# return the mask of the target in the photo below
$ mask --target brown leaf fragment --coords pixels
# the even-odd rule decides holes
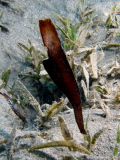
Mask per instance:
[[[58,117],[59,121],[62,135],[66,141],[71,140],[73,140],[73,138],[68,128],[67,124],[66,124],[64,119],[60,116]]]
[[[77,84],[72,71],[68,62],[65,54],[64,51],[61,46],[61,43],[54,25],[53,24],[50,19],[45,19],[47,20],[40,20],[39,22],[40,30],[42,37],[44,45],[47,47],[48,51],[48,56],[49,58],[47,60],[43,61],[43,64],[48,73],[52,79],[56,84],[64,93],[68,98],[72,105],[73,106],[75,115],[76,121],[81,132],[81,133],[85,134],[86,133],[84,127],[82,111],[82,108],[80,94]]]

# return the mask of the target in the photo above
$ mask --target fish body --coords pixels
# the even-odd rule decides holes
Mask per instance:
[[[85,134],[86,132],[84,128],[83,118],[82,111],[82,107],[79,89],[76,81],[72,71],[68,62],[64,51],[61,45],[61,43],[54,25],[50,19],[45,19],[47,20],[40,20],[39,23],[40,30],[44,45],[47,47],[48,51],[48,59],[43,61],[43,64],[46,70],[54,82],[62,91],[68,98],[73,107],[76,121],[80,130],[81,133]]]

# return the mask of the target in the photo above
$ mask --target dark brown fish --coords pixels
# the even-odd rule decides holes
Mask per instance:
[[[40,30],[42,37],[44,45],[47,47],[48,51],[48,59],[43,61],[43,64],[48,73],[52,79],[56,84],[63,92],[68,98],[74,109],[75,117],[76,121],[81,132],[81,133],[85,134],[86,132],[84,128],[83,117],[82,112],[82,108],[80,94],[77,84],[72,71],[68,62],[65,54],[64,51],[61,46],[61,43],[54,25],[53,24],[50,19],[45,19],[47,20],[40,20],[39,23]]]

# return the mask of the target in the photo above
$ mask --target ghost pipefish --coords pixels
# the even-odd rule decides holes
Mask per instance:
[[[66,57],[64,50],[62,49],[60,40],[57,33],[56,29],[54,25],[50,19],[46,19],[44,20],[40,20],[39,23],[40,30],[42,38],[44,44],[47,48],[48,54],[48,59],[43,61],[43,63],[44,67],[54,82],[68,98],[73,107],[76,121],[78,125],[78,127],[81,133],[86,134],[86,132],[84,128],[83,116],[82,111],[82,107],[79,89],[77,85],[77,83],[75,79],[72,71]]]

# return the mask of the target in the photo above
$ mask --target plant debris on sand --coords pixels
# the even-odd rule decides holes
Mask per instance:
[[[56,1],[30,0],[24,0],[21,2],[13,0],[1,0],[0,3],[0,52],[1,56],[0,63],[1,74],[0,85],[0,160],[40,160],[82,160],[120,160],[120,71],[120,55],[119,51],[120,45],[120,28],[119,30],[120,19],[119,15],[120,11],[120,2],[101,2],[93,3],[88,0],[72,0],[68,2],[67,0]],[[56,28],[67,58],[75,78],[79,87],[82,103],[85,130],[87,134],[81,134],[75,121],[73,109],[66,96],[62,93],[65,89],[65,84],[62,91],[54,83],[45,70],[43,63],[47,57],[47,50],[43,45],[41,38],[39,36],[39,19],[45,19],[50,18],[54,23]],[[55,72],[54,75],[57,74],[63,74]]]

